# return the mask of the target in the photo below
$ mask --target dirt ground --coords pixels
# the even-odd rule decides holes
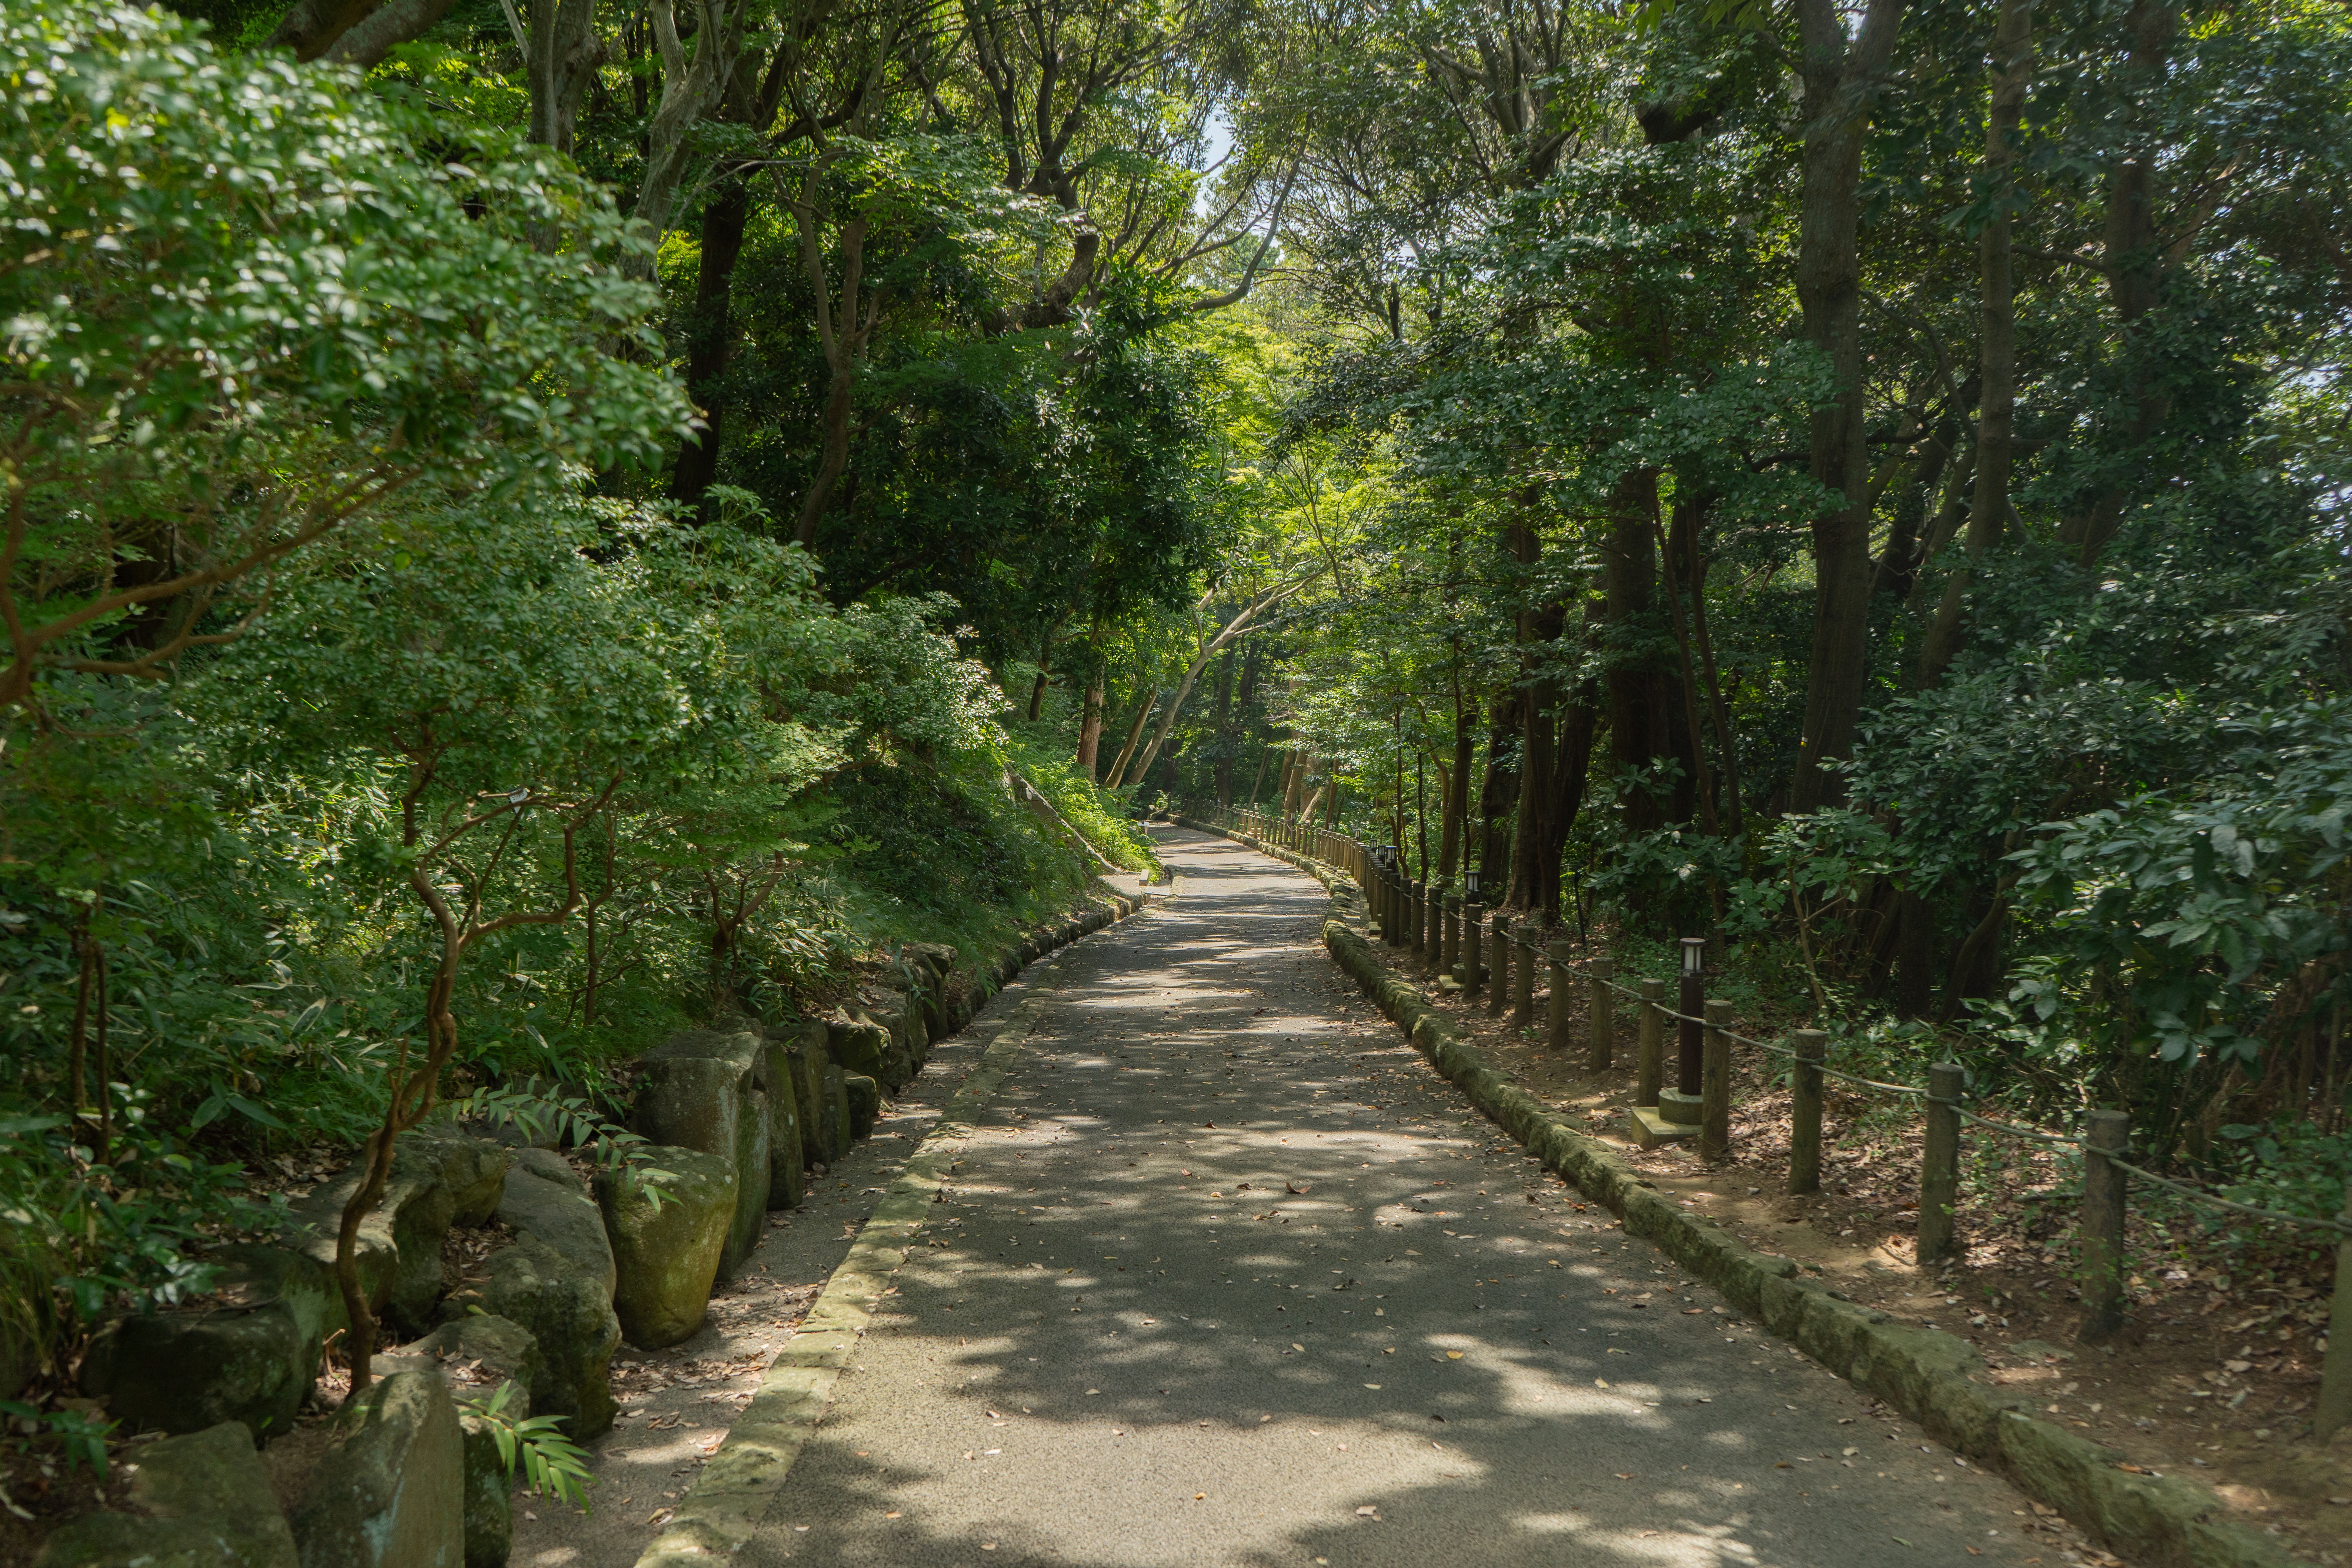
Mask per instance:
[[[1636,1003],[1619,998],[1612,1066],[1588,1069],[1585,985],[1579,984],[1566,1053],[1547,1045],[1547,994],[1538,987],[1532,1026],[1518,1028],[1425,977],[1409,952],[1374,943],[1390,968],[1433,995],[1461,1036],[1561,1111],[1582,1116],[1587,1133],[1616,1147],[1661,1190],[1726,1223],[1754,1248],[1795,1258],[1848,1298],[1962,1337],[1984,1354],[1992,1383],[2031,1390],[2046,1410],[2158,1474],[2180,1473],[2210,1487],[2240,1521],[2271,1531],[2315,1564],[2352,1564],[2352,1436],[2321,1446],[2302,1436],[2317,1388],[2328,1304],[2327,1278],[2307,1253],[2249,1265],[2136,1191],[2130,1237],[2130,1322],[2115,1344],[2081,1345],[2072,1213],[2081,1169],[2065,1152],[1969,1130],[1964,1137],[1959,1261],[1927,1272],[1913,1262],[1922,1123],[1884,1098],[1828,1086],[1820,1194],[1787,1195],[1791,1100],[1778,1058],[1735,1046],[1731,1160],[1710,1166],[1685,1144],[1643,1152],[1627,1133],[1636,1064]]]

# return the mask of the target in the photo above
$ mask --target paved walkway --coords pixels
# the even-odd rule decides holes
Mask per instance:
[[[1267,1564],[1768,1565],[2029,1563],[2015,1491],[1953,1458],[1724,1308],[1473,1115],[1331,966],[1318,941],[1322,892],[1288,868],[1220,839],[1171,830],[1166,856],[1181,879],[1175,900],[1069,951],[1040,1026],[965,1150],[935,1226],[903,1268],[821,1429],[742,1558],[748,1565]],[[554,1566],[563,1550],[517,1558]]]

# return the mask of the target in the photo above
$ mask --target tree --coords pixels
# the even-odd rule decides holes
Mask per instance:
[[[0,69],[23,86],[0,111],[0,155],[29,183],[13,202],[32,248],[0,275],[5,520],[0,541],[0,707],[36,703],[44,669],[152,677],[181,654],[237,635],[285,560],[410,489],[459,482],[493,485],[577,462],[601,466],[649,456],[686,421],[687,406],[664,374],[604,353],[599,338],[644,342],[652,294],[619,279],[607,259],[625,247],[611,203],[585,181],[494,133],[463,164],[429,156],[430,120],[278,57],[224,58],[172,17],[78,3],[0,16]],[[208,614],[226,594],[257,583],[236,619]],[[561,235],[561,248],[535,249],[525,237],[534,227]]]

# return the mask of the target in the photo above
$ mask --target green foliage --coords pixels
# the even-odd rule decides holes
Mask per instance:
[[[586,1492],[597,1481],[587,1467],[587,1455],[561,1432],[565,1416],[534,1416],[517,1421],[504,1411],[513,1384],[502,1383],[487,1397],[468,1397],[460,1405],[490,1430],[510,1485],[520,1466],[528,1493],[578,1507],[583,1514],[593,1512]]]
[[[64,1455],[68,1473],[78,1466],[86,1466],[95,1477],[103,1479],[109,1468],[107,1441],[118,1424],[85,1410],[41,1411],[31,1405],[15,1401],[0,1401],[0,1415],[19,1429],[14,1446],[27,1450],[42,1441],[54,1442]]]
[[[683,402],[664,377],[604,351],[601,339],[640,342],[651,296],[602,260],[624,245],[621,220],[604,195],[514,136],[483,137],[461,157],[432,154],[438,132],[428,114],[273,55],[222,56],[168,15],[75,1],[0,10],[0,159],[23,260],[0,273],[0,353],[6,360],[7,583],[13,638],[0,702],[26,701],[39,668],[152,670],[165,651],[190,646],[205,606],[231,587],[401,492],[459,479],[487,484],[572,462],[608,463],[649,454],[684,422]]]

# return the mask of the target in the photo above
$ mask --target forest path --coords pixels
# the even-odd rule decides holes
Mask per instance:
[[[1172,828],[1161,837],[1179,896],[1065,952],[1035,1030],[966,1143],[936,1221],[910,1252],[812,1441],[741,1558],[755,1564],[1948,1564],[2030,1562],[2013,1489],[1953,1457],[1721,1306],[1477,1118],[1336,972],[1319,942],[1325,895],[1306,877],[1231,842]]]

